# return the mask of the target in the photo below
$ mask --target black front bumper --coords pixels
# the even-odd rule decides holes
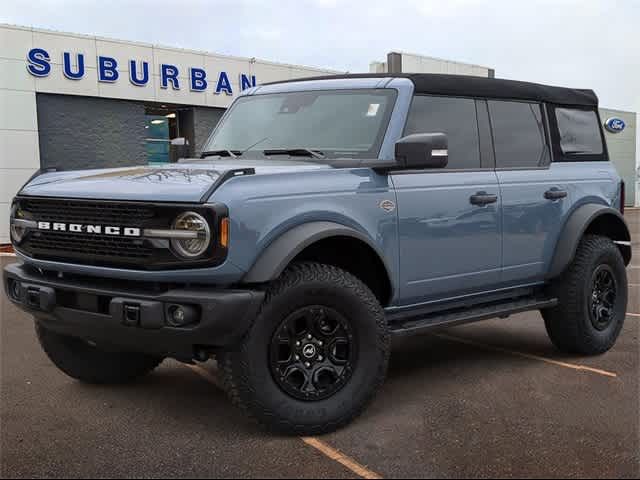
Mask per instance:
[[[4,268],[3,281],[7,297],[15,304],[35,317],[44,327],[59,333],[89,340],[106,349],[139,352],[188,360],[193,359],[196,351],[218,349],[231,346],[238,342],[247,331],[258,312],[265,293],[258,290],[221,289],[202,287],[181,287],[91,279],[87,277],[64,277],[40,272],[22,264],[12,264]],[[172,327],[169,323],[172,310],[177,306],[185,306],[197,314],[194,322],[181,327]]]

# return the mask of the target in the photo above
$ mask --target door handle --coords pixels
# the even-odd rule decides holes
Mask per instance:
[[[487,192],[481,191],[470,197],[470,203],[474,205],[484,206],[489,204],[496,203],[498,199],[498,196],[494,194],[488,194]]]
[[[563,190],[560,190],[556,188],[551,188],[553,189],[547,190],[544,194],[544,198],[550,200],[556,200],[561,199],[567,197],[567,192]]]

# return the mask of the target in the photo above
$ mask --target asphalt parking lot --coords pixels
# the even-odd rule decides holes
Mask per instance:
[[[268,436],[237,412],[218,388],[214,362],[194,369],[170,360],[138,384],[121,387],[94,387],[74,382],[55,369],[38,347],[31,319],[16,309],[0,293],[0,476],[7,477],[350,477],[615,477],[640,477],[640,210],[626,214],[634,236],[635,258],[629,271],[630,299],[625,327],[615,348],[604,356],[586,358],[560,354],[550,345],[539,313],[531,313],[450,329],[396,343],[389,377],[376,401],[360,419],[341,431],[314,440]],[[11,257],[1,257],[2,266],[15,260]]]

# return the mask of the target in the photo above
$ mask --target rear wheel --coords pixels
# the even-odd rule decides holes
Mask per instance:
[[[613,346],[623,326],[626,313],[628,290],[625,264],[618,248],[609,238],[587,234],[580,242],[573,262],[561,276],[552,283],[552,292],[559,300],[558,306],[542,311],[549,337],[559,349],[566,352],[593,355],[606,352]]]
[[[62,335],[47,329],[36,322],[36,331],[40,344],[51,361],[62,371],[69,376],[82,382],[94,384],[113,384],[128,383],[152,372],[164,359],[139,353],[111,352],[105,351],[82,339],[74,337]]]
[[[233,402],[270,430],[288,434],[315,435],[335,430],[357,417],[372,399],[385,378],[389,355],[389,337],[383,310],[373,293],[356,277],[336,267],[314,263],[300,263],[292,266],[270,286],[260,313],[242,343],[235,349],[219,355],[219,362],[223,373],[225,387]]]

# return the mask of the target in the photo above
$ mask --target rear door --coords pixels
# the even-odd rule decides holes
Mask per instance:
[[[550,167],[551,160],[549,142],[541,104],[516,101],[488,100],[496,160],[496,169],[502,198],[503,254],[502,280],[508,286],[532,283],[543,279],[546,269],[548,252],[552,250],[562,225],[562,220],[569,205],[568,196],[569,187],[566,182],[566,177],[559,176]]]
[[[393,172],[392,180],[397,192],[400,253],[400,298],[403,305],[443,299],[490,289],[500,282],[501,253],[500,202],[499,188],[492,160],[486,108],[478,110],[475,99],[418,95],[413,100],[404,135],[416,133],[447,133],[449,143],[449,165],[444,169],[421,170]],[[484,119],[478,124],[478,115]]]

